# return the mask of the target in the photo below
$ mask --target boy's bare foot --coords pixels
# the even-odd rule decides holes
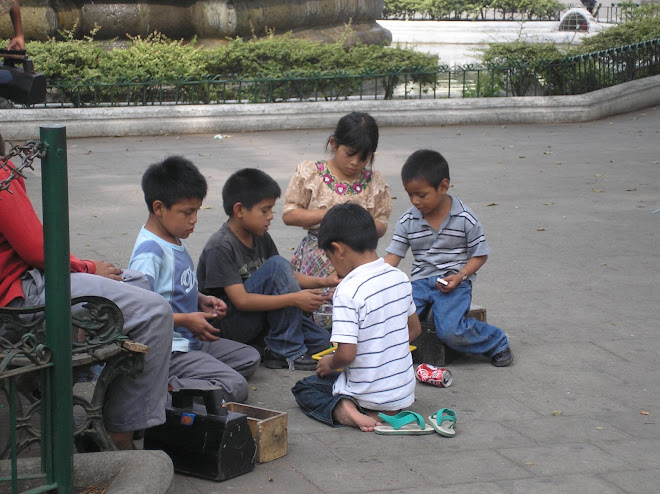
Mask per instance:
[[[358,428],[364,432],[373,432],[376,426],[382,424],[371,416],[363,414],[358,410],[354,402],[348,399],[343,399],[338,402],[333,411],[333,417],[335,421],[343,425]]]

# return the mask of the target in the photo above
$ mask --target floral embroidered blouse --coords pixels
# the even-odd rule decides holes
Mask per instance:
[[[298,165],[285,193],[285,203],[282,215],[298,208],[313,210],[324,208],[328,209],[337,204],[348,202],[357,203],[364,207],[376,221],[382,222],[386,227],[392,210],[391,198],[388,185],[380,172],[365,169],[355,182],[343,182],[334,177],[327,166],[327,161],[304,161]],[[317,230],[320,225],[315,225],[308,230]]]

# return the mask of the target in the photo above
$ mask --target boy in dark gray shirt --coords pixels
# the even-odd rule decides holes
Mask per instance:
[[[303,311],[312,313],[328,300],[316,288],[335,286],[338,282],[337,276],[318,278],[295,273],[289,261],[281,257],[267,230],[273,217],[272,209],[281,192],[277,183],[268,175],[257,169],[243,169],[233,174],[222,187],[223,205],[229,219],[207,242],[198,262],[197,274],[200,292],[223,299],[228,305],[227,316],[218,323],[223,337],[260,347],[265,345],[262,361],[268,368],[286,368],[300,370],[313,370],[317,366],[311,355],[329,347],[329,332],[303,315]]]

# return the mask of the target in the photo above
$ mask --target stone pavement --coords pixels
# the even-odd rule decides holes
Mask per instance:
[[[660,111],[658,106],[597,121],[577,124],[489,125],[422,127],[383,127],[375,164],[391,185],[394,209],[387,234],[378,246],[381,253],[390,240],[396,219],[410,204],[398,178],[401,164],[412,151],[425,147],[440,150],[449,161],[454,194],[472,206],[483,224],[493,253],[479,274],[473,301],[487,308],[488,321],[508,331],[516,362],[509,368],[495,368],[483,357],[462,357],[449,365],[455,382],[445,389],[418,384],[413,410],[427,416],[442,406],[458,412],[457,435],[450,439],[438,435],[386,437],[345,428],[332,429],[302,415],[289,390],[306,372],[260,368],[252,380],[248,403],[288,412],[288,456],[255,467],[254,472],[219,483],[176,474],[171,491],[176,494],[225,492],[314,493],[406,493],[429,492],[496,494],[505,493],[657,493],[660,480],[660,368],[656,362],[660,340],[654,315],[660,291],[660,214],[651,214],[660,207]],[[256,166],[273,175],[284,189],[298,161],[325,157],[324,144],[332,129],[235,133],[216,140],[212,135],[69,139],[71,250],[80,257],[109,260],[126,267],[136,234],[147,216],[138,181],[146,166],[173,153],[192,158],[209,180],[210,192],[188,245],[195,260],[208,237],[224,220],[219,197],[224,180],[236,169]],[[282,254],[289,257],[304,231],[283,225],[278,211],[270,230]],[[39,203],[39,170],[28,177],[29,194]],[[409,273],[410,258],[401,265]]]

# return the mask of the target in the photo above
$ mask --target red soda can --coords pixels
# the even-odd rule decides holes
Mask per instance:
[[[439,387],[449,387],[452,382],[452,374],[447,368],[440,368],[426,363],[422,363],[417,367],[415,372],[417,380]]]

